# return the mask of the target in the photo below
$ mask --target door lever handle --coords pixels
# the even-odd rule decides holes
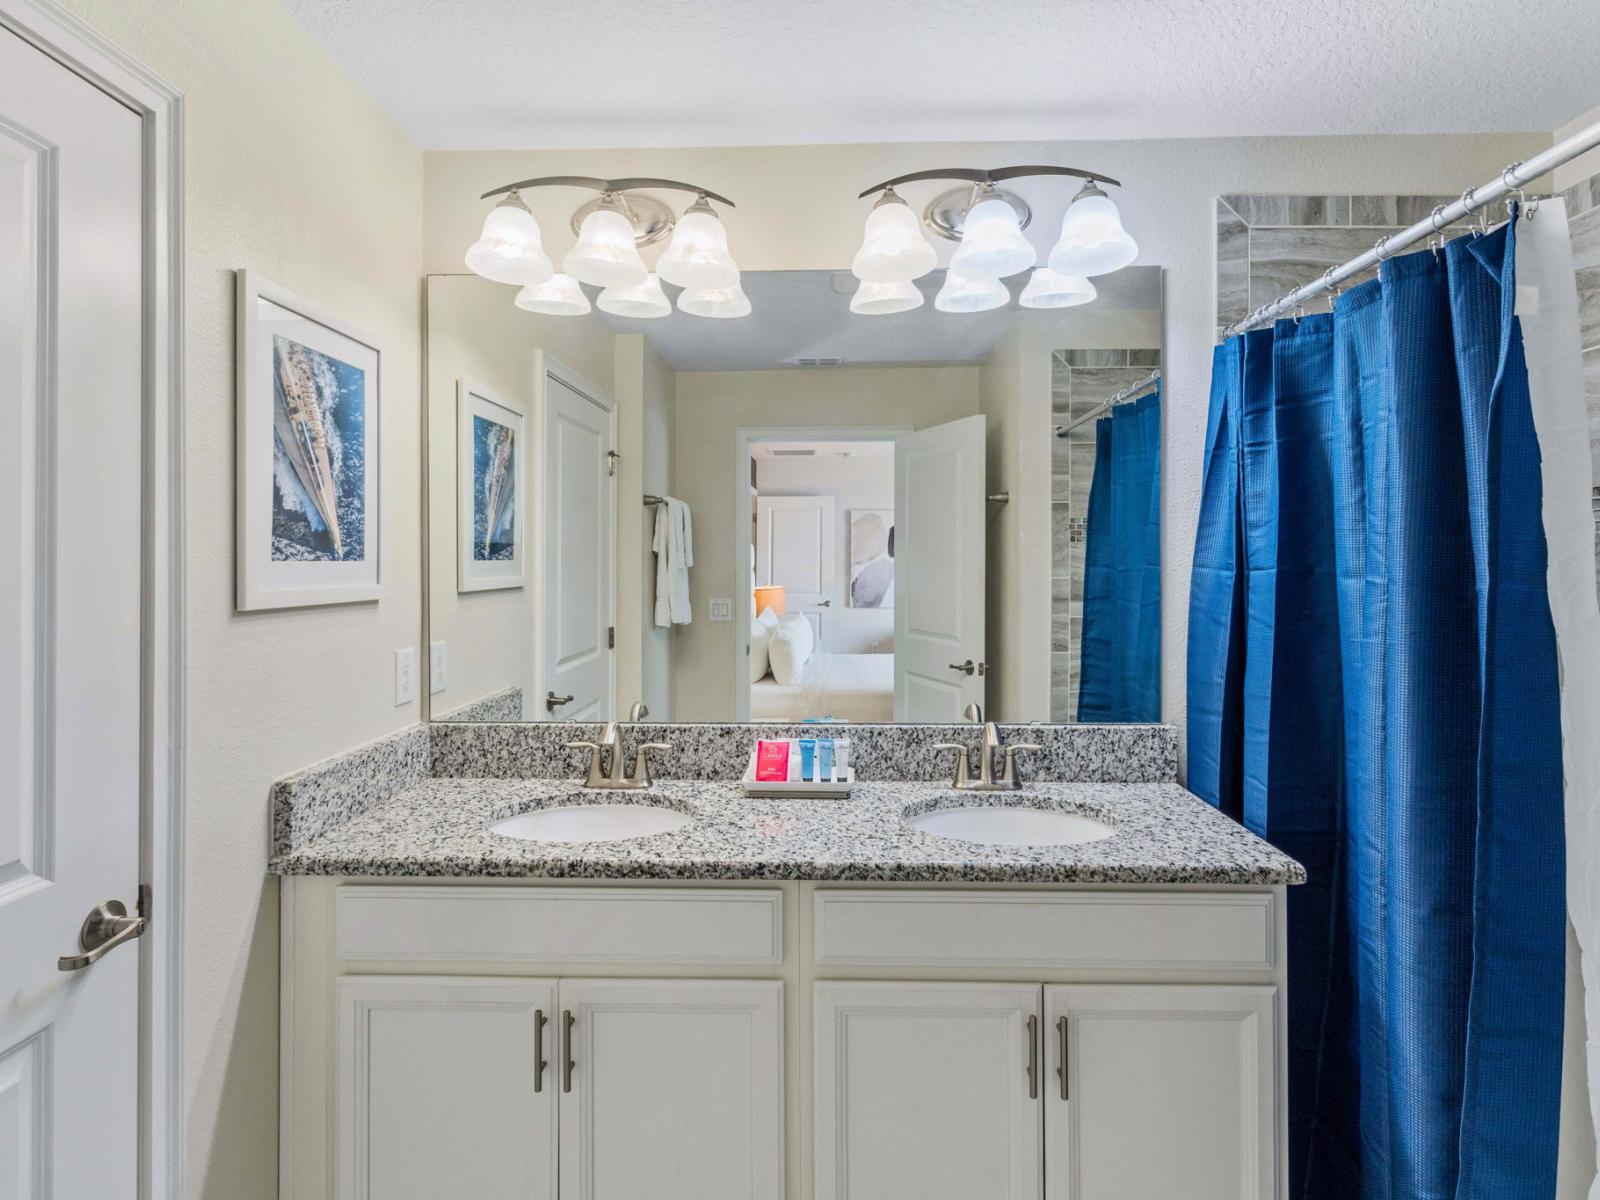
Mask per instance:
[[[575,697],[571,694],[563,696],[559,696],[552,691],[547,692],[545,699],[545,703],[548,711],[552,712],[558,707],[571,702]]]
[[[118,946],[141,936],[147,928],[147,918],[143,916],[128,916],[125,905],[119,900],[114,899],[103,902],[91,911],[80,929],[79,942],[84,953],[59,957],[58,970],[65,972],[74,972],[85,968],[96,962]]]
[[[963,673],[970,676],[976,673],[978,668],[972,659],[968,659],[963,663],[958,664],[954,663],[948,664],[950,669]]]

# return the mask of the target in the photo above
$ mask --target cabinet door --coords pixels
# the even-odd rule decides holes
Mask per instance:
[[[1045,1115],[1045,1168],[1048,1200],[1144,1200],[1158,1196],[1200,1200],[1269,1200],[1276,1195],[1274,992],[1272,987],[1086,985],[1045,987],[1048,1038]]]
[[[1039,989],[1038,985],[826,982],[815,985],[814,1063],[816,1200],[879,1200],[902,1197],[930,1200],[1031,1200],[1041,1193]]]
[[[781,1200],[784,1185],[782,981],[563,980],[560,985],[560,1171],[562,1200]]]
[[[342,978],[338,988],[337,1111],[337,1156],[340,1200],[436,1200],[443,1196],[470,1196],[477,1200],[554,1200],[556,1172],[556,990],[553,980],[371,976]]]

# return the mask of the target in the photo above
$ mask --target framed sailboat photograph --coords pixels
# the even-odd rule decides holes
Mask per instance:
[[[457,382],[458,592],[468,592],[521,587],[526,584],[525,551],[525,413],[517,402],[462,380]]]
[[[236,429],[236,610],[244,611],[367,601],[379,599],[379,398],[381,351],[375,339],[250,271],[239,270],[237,280]]]

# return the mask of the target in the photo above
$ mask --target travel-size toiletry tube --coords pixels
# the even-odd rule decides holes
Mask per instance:
[[[790,743],[786,740],[760,740],[757,747],[756,780],[762,782],[783,782],[789,780],[790,762]]]
[[[817,777],[820,782],[834,782],[834,764],[835,742],[834,738],[818,738],[817,743],[818,765],[818,773]]]
[[[850,763],[850,738],[842,737],[835,740],[835,763],[838,775],[841,779],[848,778]]]
[[[816,780],[815,767],[815,755],[817,747],[817,740],[813,738],[803,738],[799,740],[802,781],[810,782]]]

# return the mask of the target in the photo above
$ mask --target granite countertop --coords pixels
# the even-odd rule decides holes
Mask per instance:
[[[277,874],[373,876],[727,880],[734,879],[931,882],[1295,885],[1305,880],[1305,869],[1175,783],[1036,783],[1017,793],[957,793],[944,784],[923,782],[858,782],[848,800],[746,798],[735,784],[698,781],[662,781],[646,792],[586,792],[572,780],[426,778],[272,861]],[[1096,842],[1048,846],[992,846],[942,838],[908,827],[901,819],[907,810],[1013,803],[1080,812],[1113,825],[1116,834]],[[488,832],[494,822],[535,808],[571,804],[651,803],[689,814],[694,820],[680,830],[625,840],[560,845],[515,839]]]

